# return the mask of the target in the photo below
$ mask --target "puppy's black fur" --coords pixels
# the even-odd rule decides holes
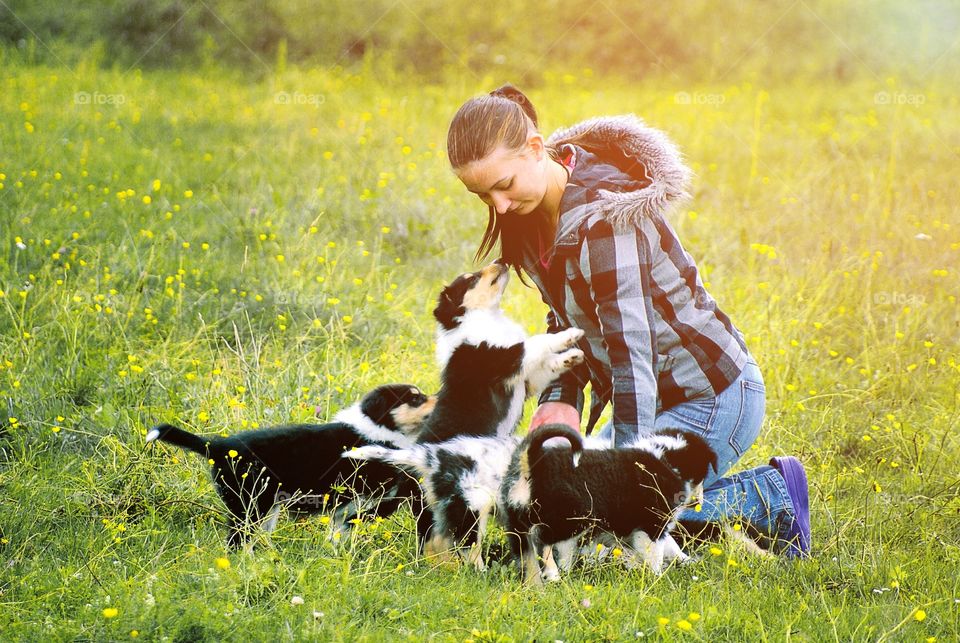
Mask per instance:
[[[147,441],[160,440],[195,452],[212,460],[211,472],[217,491],[230,513],[228,546],[237,548],[249,538],[249,526],[263,520],[281,505],[296,512],[315,513],[336,507],[334,520],[345,525],[363,509],[384,517],[396,510],[405,499],[412,498],[415,514],[421,514],[422,502],[419,486],[410,476],[388,465],[376,462],[358,464],[340,456],[344,451],[373,444],[395,446],[412,443],[415,436],[404,434],[416,430],[415,422],[428,411],[433,401],[412,384],[395,384],[378,387],[369,393],[356,405],[337,415],[339,421],[323,424],[296,424],[243,432],[227,437],[201,437],[168,424],[161,424],[148,433]]]
[[[693,433],[677,429],[662,430],[630,447],[614,449],[584,449],[582,436],[564,423],[541,426],[525,438],[515,453],[501,490],[500,505],[506,520],[512,551],[520,560],[524,574],[540,573],[536,558],[545,547],[594,531],[603,531],[624,539],[642,530],[653,542],[668,535],[679,509],[690,501],[693,490],[704,481],[710,465],[716,466],[716,455],[701,437]],[[565,438],[571,446],[543,448],[544,441],[554,437]]]
[[[516,378],[520,375],[525,346],[522,342],[506,347],[495,346],[484,341],[477,345],[464,343],[457,347],[442,372],[441,385],[434,410],[424,424],[417,441],[423,443],[441,442],[464,435],[479,436],[497,436],[499,424],[512,412],[512,405],[516,404],[514,387],[524,387],[523,381]]]
[[[438,298],[438,302],[433,312],[435,318],[442,328],[449,331],[457,327],[461,319],[468,311],[464,303],[464,297],[469,290],[477,285],[482,278],[480,271],[461,275],[449,284],[443,288]]]

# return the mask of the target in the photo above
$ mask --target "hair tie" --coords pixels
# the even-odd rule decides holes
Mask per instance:
[[[537,113],[529,99],[518,89],[510,83],[507,83],[489,92],[489,95],[506,99],[519,105],[524,113],[529,117],[535,128],[539,127]]]

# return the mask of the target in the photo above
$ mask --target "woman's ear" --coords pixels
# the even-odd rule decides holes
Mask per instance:
[[[534,156],[534,159],[539,162],[546,156],[546,149],[544,140],[541,134],[537,132],[533,132],[528,136],[527,143],[528,149],[530,149]]]

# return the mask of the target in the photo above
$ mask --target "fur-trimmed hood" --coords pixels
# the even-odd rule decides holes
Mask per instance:
[[[612,163],[635,178],[648,183],[644,188],[627,192],[599,191],[600,200],[596,203],[605,217],[617,227],[636,224],[643,217],[666,213],[671,207],[689,197],[687,190],[692,173],[684,163],[680,151],[664,132],[647,126],[642,119],[633,114],[626,114],[588,119],[567,128],[558,129],[547,140],[548,145],[556,147],[569,143],[577,145]]]

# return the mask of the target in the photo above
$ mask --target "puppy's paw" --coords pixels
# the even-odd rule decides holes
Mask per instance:
[[[460,554],[466,564],[470,565],[478,572],[487,572],[487,566],[483,558],[481,548],[475,544],[465,550],[461,550]]]
[[[684,554],[684,558],[677,558],[679,565],[684,566],[692,565],[701,562],[702,558],[700,555],[690,555]]]
[[[574,348],[566,351],[557,355],[550,360],[547,367],[554,373],[559,374],[584,362],[585,357],[582,350]]]
[[[560,352],[573,347],[584,335],[586,332],[578,328],[568,328],[551,336],[555,338],[556,342],[551,348],[556,352]]]
[[[564,357],[564,366],[569,368],[583,363],[585,359],[585,355],[583,351],[575,348],[565,352],[560,356]]]
[[[560,573],[557,567],[548,567],[542,571],[541,576],[542,581],[547,582],[559,582],[561,579]]]

